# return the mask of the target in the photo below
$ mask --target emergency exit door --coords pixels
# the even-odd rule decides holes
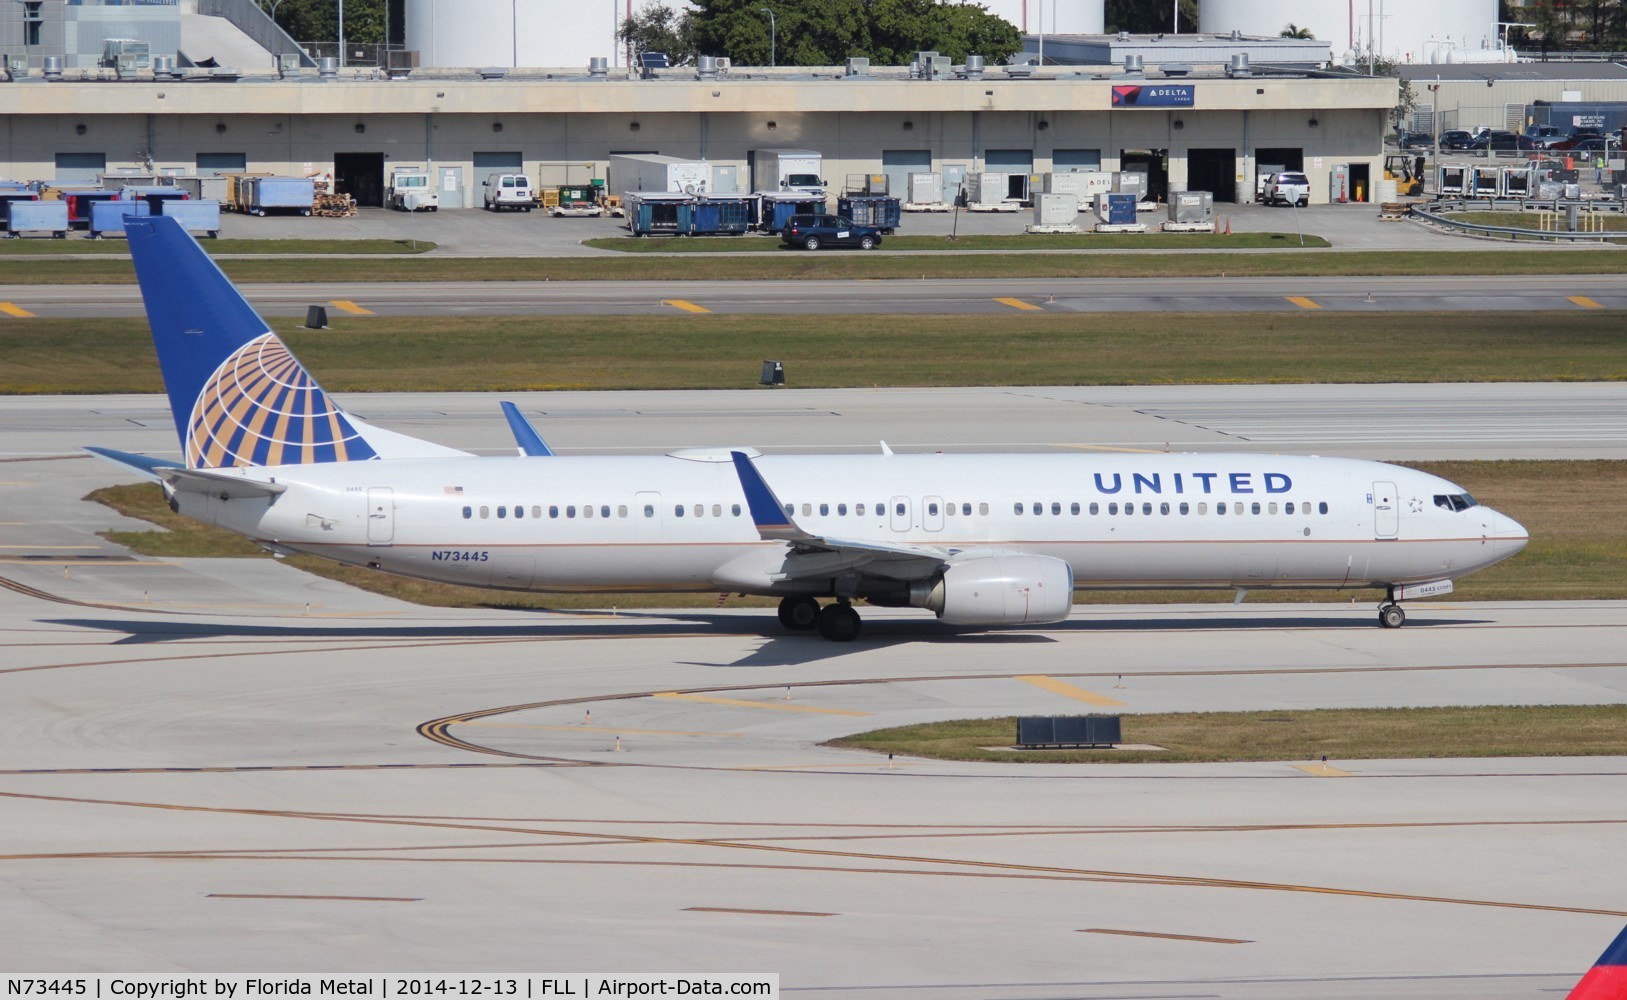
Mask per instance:
[[[1372,495],[1375,521],[1375,537],[1379,539],[1393,539],[1398,537],[1399,521],[1399,507],[1396,486],[1393,482],[1374,482]]]

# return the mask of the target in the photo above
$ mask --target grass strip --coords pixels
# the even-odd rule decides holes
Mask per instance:
[[[1282,253],[1058,254],[978,253],[935,256],[893,255],[883,252],[762,253],[716,257],[685,255],[585,256],[542,258],[464,258],[412,256],[387,260],[342,259],[326,260],[222,258],[221,267],[236,282],[364,282],[601,280],[605,281],[992,278],[1315,276],[1614,274],[1627,271],[1627,254],[1615,249],[1467,251],[1361,251],[1305,254],[1296,250]],[[128,259],[104,260],[17,260],[6,266],[7,285],[133,283],[133,270]]]
[[[1184,314],[1178,317],[1077,313],[1016,313],[966,317],[805,315],[788,324],[782,317],[758,315],[501,317],[333,317],[330,331],[303,331],[297,318],[277,319],[271,324],[331,391],[522,391],[563,389],[746,388],[754,386],[765,356],[784,361],[793,386],[1120,385],[1245,382],[1308,383],[1616,380],[1627,378],[1627,330],[1618,311],[1576,310],[1558,323],[1552,313],[1391,313],[1317,312]],[[138,319],[0,319],[0,394],[160,392],[162,383],[145,323]]]
[[[1509,212],[1455,212],[1445,216],[1450,219],[1472,224],[1539,230],[1546,226],[1549,230],[1558,229],[1563,232],[1567,225],[1565,213]],[[1606,232],[1627,232],[1627,217],[1617,213],[1599,213],[1593,216]],[[1582,212],[1582,224],[1586,227],[1590,213]]]
[[[1332,765],[1348,760],[1542,756],[1611,756],[1627,754],[1627,704],[1591,706],[1502,706],[1134,714],[1123,715],[1123,741],[1165,748],[1161,750],[990,750],[1014,743],[1015,717],[949,721],[878,730],[830,741],[829,746],[949,760],[1042,763],[1184,763],[1260,761],[1319,761],[1324,754]]]
[[[1214,234],[1150,232],[1143,234],[1027,234],[1015,235],[981,234],[950,237],[933,235],[884,236],[882,245],[885,250],[957,251],[976,250],[1088,250],[1125,249],[1157,250],[1186,249],[1305,249],[1330,247],[1328,239],[1308,234],[1302,239],[1295,233],[1256,233]],[[800,247],[787,246],[776,236],[747,237],[648,238],[618,237],[589,239],[583,242],[589,247],[633,253],[658,254],[753,252],[763,253],[804,252]]]
[[[249,254],[302,255],[368,254],[391,255],[424,253],[437,247],[433,242],[401,240],[378,239],[262,239],[223,238],[199,241],[212,256]],[[128,242],[122,238],[49,240],[22,239],[0,240],[0,256],[64,256],[81,255],[128,256]],[[10,269],[30,262],[19,261],[7,267],[7,281],[11,280]]]
[[[1519,556],[1461,580],[1451,600],[1627,600],[1627,461],[1510,461],[1405,463],[1464,486],[1484,503],[1519,520],[1529,529],[1533,541]],[[403,579],[299,555],[288,560],[303,569],[374,592],[417,603],[451,607],[568,608],[639,607],[717,607],[717,594],[510,594]],[[106,532],[107,539],[143,554],[174,557],[262,555],[262,550],[239,536],[171,513],[158,486],[146,483],[98,489],[87,497],[126,515],[154,523],[159,531]],[[1113,604],[1230,602],[1233,592],[1226,591],[1082,591],[1075,596],[1078,603]],[[1364,605],[1377,605],[1376,591],[1342,592],[1322,591],[1256,591],[1255,600],[1318,602],[1354,597]],[[730,597],[726,606],[771,607],[772,600]]]

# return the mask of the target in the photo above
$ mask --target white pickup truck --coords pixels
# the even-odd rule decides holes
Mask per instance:
[[[438,212],[438,191],[429,174],[423,170],[398,168],[392,172],[389,196],[389,206],[394,209],[408,212],[427,211]]]

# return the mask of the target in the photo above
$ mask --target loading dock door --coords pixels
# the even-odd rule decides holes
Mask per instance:
[[[1052,168],[1054,172],[1099,171],[1101,166],[1101,151],[1097,149],[1054,149],[1052,156]]]
[[[1148,187],[1147,200],[1156,201],[1166,200],[1168,191],[1167,150],[1159,149],[1123,149],[1121,153],[1121,170],[1146,172],[1148,176]]]
[[[97,182],[100,175],[106,172],[106,156],[102,153],[57,153],[55,157],[55,179],[59,181],[84,182]]]
[[[473,175],[472,182],[468,188],[468,199],[465,207],[474,207],[478,198],[483,201],[483,191],[482,184],[493,173],[524,173],[522,153],[515,151],[477,152],[472,155]]]
[[[1230,203],[1236,200],[1236,150],[1228,149],[1193,149],[1188,151],[1188,190],[1211,192],[1216,203]]]
[[[932,168],[932,156],[930,150],[882,150],[882,169],[888,178],[888,196],[908,200],[908,174],[914,172],[929,172]]]
[[[1027,201],[1029,197],[1029,181],[1033,168],[1033,153],[1031,149],[989,149],[985,155],[986,170],[990,172],[1001,172],[1009,174],[1006,201]]]
[[[384,202],[384,153],[335,153],[334,160],[335,165],[334,176],[336,193],[352,195],[360,207],[382,207]]]

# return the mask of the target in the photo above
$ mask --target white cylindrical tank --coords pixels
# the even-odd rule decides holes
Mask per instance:
[[[1203,32],[1226,33],[1235,30],[1251,35],[1278,36],[1289,23],[1308,29],[1317,39],[1330,42],[1335,52],[1355,49],[1365,59],[1370,49],[1382,57],[1401,62],[1426,63],[1436,44],[1446,40],[1461,51],[1493,48],[1497,40],[1498,0],[1258,0],[1203,0],[1200,10],[1200,27]]]
[[[620,19],[626,16],[627,0],[574,0],[567,15],[554,3],[541,0],[405,0],[405,45],[420,52],[420,67],[541,67],[552,68],[587,67],[592,56],[607,56],[613,66],[624,62],[616,32]]]
[[[1105,15],[1105,0],[987,0],[984,4],[991,13],[1013,24],[1024,34],[1038,34],[1042,29],[1046,35],[1060,34],[1100,34],[1104,31]]]

